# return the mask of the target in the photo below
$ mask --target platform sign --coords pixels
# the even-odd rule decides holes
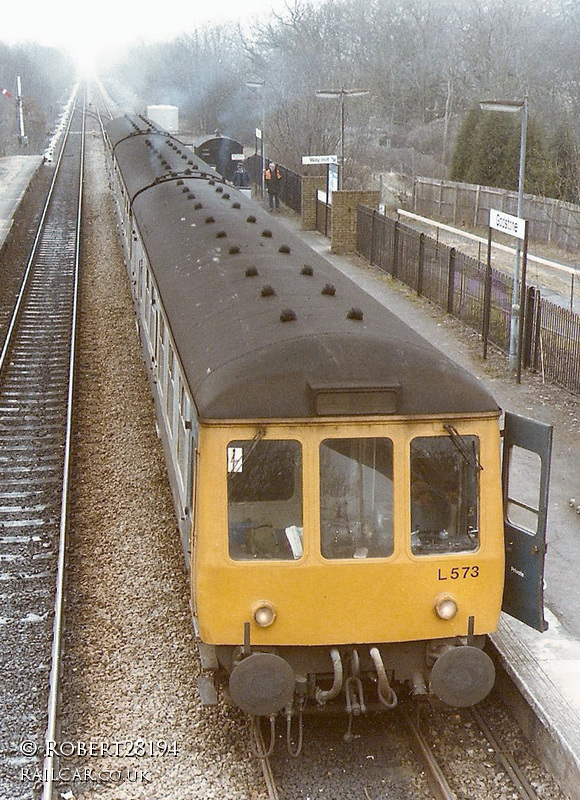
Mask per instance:
[[[319,190],[317,194],[320,201],[330,205],[332,204],[332,193],[338,190],[338,165],[335,161],[327,163],[327,171],[326,190],[324,191]]]
[[[489,226],[494,229],[520,239],[524,240],[525,236],[526,220],[490,208],[489,215]]]
[[[338,159],[337,155],[320,155],[316,156],[302,156],[302,165],[315,165],[336,164],[338,163]]]
[[[492,230],[496,230],[523,241],[523,246],[518,242],[516,246],[513,288],[510,317],[509,364],[517,369],[517,382],[521,383],[523,328],[525,314],[520,307],[523,299],[523,305],[525,309],[526,295],[526,280],[528,237],[528,221],[490,208],[489,215],[487,259],[484,296],[483,344],[483,358],[487,358],[487,347],[491,315],[491,295],[492,273],[491,264]],[[523,257],[520,274],[520,255],[523,250]]]

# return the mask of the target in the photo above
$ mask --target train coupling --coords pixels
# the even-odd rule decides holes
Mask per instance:
[[[323,706],[330,701],[336,699],[344,688],[346,711],[349,716],[358,716],[365,713],[368,705],[365,701],[359,654],[356,649],[349,650],[344,656],[344,660],[337,648],[333,648],[330,652],[331,659],[333,666],[333,683],[329,690],[323,690],[317,687],[315,691],[315,699],[319,706]],[[370,659],[374,669],[373,677],[376,684],[378,702],[384,707],[391,709],[397,705],[397,696],[390,684],[381,654],[377,647],[372,647],[369,651]],[[417,693],[421,693],[421,688],[417,684]]]

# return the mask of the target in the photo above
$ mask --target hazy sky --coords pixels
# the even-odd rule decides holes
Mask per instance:
[[[34,41],[67,49],[73,53],[80,63],[90,63],[96,52],[136,39],[157,39],[170,38],[182,32],[193,30],[199,23],[250,20],[259,15],[269,16],[272,9],[284,9],[285,0],[173,0],[98,0],[29,0],[21,5],[13,0],[5,4],[0,15],[0,40],[11,44],[24,41]]]

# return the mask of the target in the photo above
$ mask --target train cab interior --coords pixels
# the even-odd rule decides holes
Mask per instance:
[[[408,456],[395,458],[393,441],[385,436],[321,438],[317,443],[319,528],[321,540],[314,547],[325,560],[391,558],[395,548],[395,530],[402,531],[402,519],[395,521],[394,488],[397,477],[402,486],[408,480],[410,488],[408,495],[410,526],[405,522],[406,535],[413,556],[476,551],[479,545],[479,439],[473,435],[459,435],[452,427],[444,435],[415,437],[410,442]],[[303,443],[292,439],[265,439],[262,430],[252,440],[234,439],[227,444],[227,499],[229,555],[233,560],[299,560],[304,554],[304,503],[314,501],[308,489],[303,489]]]

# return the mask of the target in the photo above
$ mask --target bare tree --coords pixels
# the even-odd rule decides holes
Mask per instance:
[[[434,172],[444,171],[459,125],[470,108],[484,97],[528,97],[531,114],[551,134],[560,115],[575,115],[580,101],[580,55],[577,46],[580,30],[580,2],[576,0],[367,0],[363,3],[352,0],[289,0],[283,11],[253,23],[250,29],[231,31],[217,28],[186,32],[178,41],[150,48],[147,60],[142,49],[129,65],[139,77],[140,92],[180,104],[192,127],[204,133],[219,127],[252,142],[254,128],[264,125],[268,154],[298,169],[301,155],[328,153],[339,149],[339,103],[315,98],[318,89],[364,88],[371,95],[345,104],[345,142],[348,157],[374,165],[388,162],[384,154],[392,147],[405,148],[407,165],[431,163]],[[264,82],[260,93],[251,94],[245,85],[248,80]]]

